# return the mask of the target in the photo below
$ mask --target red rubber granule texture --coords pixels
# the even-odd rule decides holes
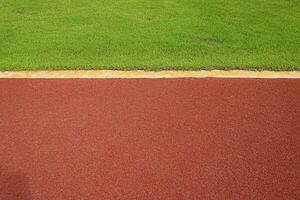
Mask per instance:
[[[235,79],[12,79],[0,79],[0,200],[64,200],[137,199],[171,199],[300,199],[300,80]]]

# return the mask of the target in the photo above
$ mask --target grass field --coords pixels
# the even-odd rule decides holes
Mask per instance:
[[[74,69],[116,69],[127,70],[138,69],[153,70],[170,69],[189,70],[212,69],[289,70],[300,70],[300,0],[294,0],[132,0],[9,0],[0,0],[0,70]]]

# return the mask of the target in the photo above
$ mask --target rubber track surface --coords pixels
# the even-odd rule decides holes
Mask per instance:
[[[0,79],[0,200],[22,200],[127,199],[285,199],[300,199],[300,80],[226,79],[86,79],[68,80]]]

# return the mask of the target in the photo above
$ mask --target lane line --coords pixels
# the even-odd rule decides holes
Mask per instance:
[[[221,70],[203,71],[126,71],[104,70],[63,70],[61,71],[8,71],[0,72],[0,78],[39,78],[37,79],[46,78],[62,78],[66,79],[71,78],[206,78],[210,77],[215,78],[264,78],[275,79],[279,78],[300,79],[300,71],[280,71],[282,72],[274,71],[251,71],[235,70],[225,71]]]

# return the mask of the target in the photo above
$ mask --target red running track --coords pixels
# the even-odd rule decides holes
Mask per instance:
[[[300,80],[224,79],[103,79],[60,80],[0,79],[0,200],[21,200],[134,199],[271,199],[300,199]]]

